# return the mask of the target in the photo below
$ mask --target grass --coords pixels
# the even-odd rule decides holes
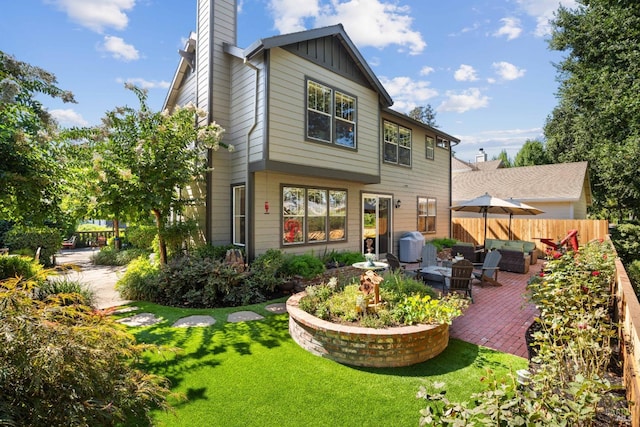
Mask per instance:
[[[299,347],[288,335],[288,315],[273,314],[264,309],[265,304],[223,309],[184,309],[165,307],[148,303],[136,303],[139,312],[152,312],[165,320],[157,325],[130,329],[140,342],[181,348],[182,352],[147,353],[142,363],[144,370],[169,377],[173,391],[183,393],[188,399],[173,402],[174,413],[155,412],[156,424],[164,426],[409,426],[417,426],[424,403],[415,397],[419,386],[442,380],[447,384],[447,396],[454,401],[466,399],[473,393],[485,389],[479,379],[490,369],[500,375],[526,367],[527,361],[519,357],[502,353],[453,339],[445,351],[436,358],[410,367],[381,369],[349,367],[311,354]],[[214,326],[203,328],[174,328],[169,326],[181,317],[195,314],[209,314],[217,320]],[[241,310],[252,310],[264,316],[265,320],[239,323],[226,323],[228,313]]]

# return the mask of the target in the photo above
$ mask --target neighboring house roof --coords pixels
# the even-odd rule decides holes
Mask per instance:
[[[586,196],[587,204],[591,205],[591,193],[588,172],[588,162],[581,162],[494,169],[452,174],[452,199],[454,203],[472,199],[487,192],[493,196],[501,198],[512,198],[525,202],[535,202],[576,201],[580,200],[583,190],[587,192]]]
[[[503,167],[502,159],[493,160],[489,161],[473,162],[465,162],[453,156],[452,161],[452,173],[465,172],[484,170],[493,170],[498,169]]]
[[[265,50],[294,44],[325,37],[335,37],[339,40],[353,60],[358,68],[363,74],[371,86],[376,89],[380,97],[380,101],[384,106],[388,107],[392,105],[393,101],[390,96],[346,33],[341,23],[336,25],[330,26],[298,32],[275,36],[258,40],[243,51],[244,57],[249,59]]]
[[[188,72],[189,68],[194,69],[195,63],[196,34],[192,32],[189,36],[188,40],[186,41],[184,50],[180,50],[178,51],[181,57],[179,64],[173,78],[163,105],[163,109],[175,104],[175,100],[179,92],[181,81]]]
[[[406,114],[396,111],[390,108],[384,108],[383,111],[389,113],[389,114],[407,121],[411,123],[417,127],[421,127],[432,131],[441,137],[448,139],[452,145],[456,145],[461,142],[459,139],[444,132],[425,123],[418,120],[412,118]]]

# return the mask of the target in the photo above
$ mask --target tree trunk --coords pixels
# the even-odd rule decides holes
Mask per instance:
[[[119,221],[116,217],[113,221],[114,235],[114,247],[116,251],[119,251],[121,248],[120,234]]]
[[[155,209],[152,211],[155,217],[158,235],[159,250],[160,264],[164,266],[167,262],[167,255],[166,244],[163,231],[164,227],[164,223],[160,210]]]

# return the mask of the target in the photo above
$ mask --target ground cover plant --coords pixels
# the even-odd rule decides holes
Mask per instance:
[[[140,365],[144,370],[170,378],[172,391],[188,396],[185,401],[171,401],[175,413],[154,412],[154,422],[164,426],[209,425],[214,426],[316,426],[339,425],[403,426],[417,424],[422,403],[415,398],[416,390],[427,381],[447,381],[448,395],[457,399],[465,399],[483,388],[479,378],[490,369],[498,378],[526,366],[525,359],[452,339],[447,349],[436,358],[410,367],[377,369],[349,367],[311,354],[297,345],[288,334],[288,315],[271,313],[264,308],[266,303],[238,308],[190,309],[161,306],[149,303],[136,303],[139,312],[150,312],[162,318],[162,322],[153,326],[130,328],[138,341],[182,348],[180,353],[146,353]],[[181,317],[205,313],[217,319],[215,325],[203,328],[172,328],[172,324]],[[266,317],[263,321],[226,323],[227,314],[240,310],[251,310]]]

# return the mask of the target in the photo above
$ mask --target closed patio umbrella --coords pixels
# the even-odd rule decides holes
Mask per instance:
[[[449,209],[456,211],[475,212],[483,214],[484,218],[484,239],[486,243],[487,225],[487,216],[489,213],[498,214],[503,214],[514,215],[534,215],[538,213],[542,213],[542,211],[512,199],[507,200],[492,196],[488,192],[483,195],[463,202]],[[537,213],[532,212],[537,211]]]

